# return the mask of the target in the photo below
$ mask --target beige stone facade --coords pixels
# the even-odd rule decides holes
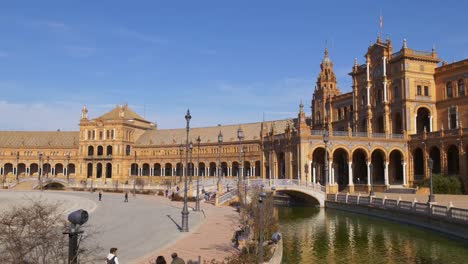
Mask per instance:
[[[327,184],[330,191],[368,191],[371,183],[377,191],[395,187],[410,187],[429,175],[427,158],[434,160],[434,172],[458,176],[468,185],[467,150],[468,130],[462,127],[468,123],[468,98],[466,90],[468,83],[468,60],[438,66],[440,61],[435,50],[429,52],[412,50],[404,40],[402,47],[395,53],[391,39],[383,41],[379,38],[366,52],[364,64],[359,65],[357,59],[350,72],[353,83],[352,92],[341,94],[333,68],[333,62],[326,50],[312,99],[311,116],[307,115],[301,102],[297,117],[285,120],[189,129],[189,140],[192,144],[190,174],[206,177],[236,177],[241,170],[244,177],[282,178]],[[149,183],[175,180],[183,174],[187,152],[185,146],[187,129],[158,129],[156,125],[144,119],[124,104],[97,118],[88,118],[88,109],[83,108],[79,132],[26,132],[6,131],[0,132],[0,174],[5,184],[25,178],[45,177],[76,181],[91,180],[105,182],[129,182],[138,177]],[[329,140],[325,146],[323,132],[328,130]],[[237,135],[240,128],[243,132],[242,145]],[[223,134],[223,143],[219,144],[218,135]],[[325,180],[325,165],[330,173]]]

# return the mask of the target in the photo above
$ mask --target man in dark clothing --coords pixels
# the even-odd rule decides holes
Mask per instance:
[[[178,257],[177,252],[176,254],[175,252],[171,254],[172,260],[171,264],[185,264],[185,262],[182,258]]]
[[[102,194],[100,190],[98,196],[99,197],[99,201],[101,201],[102,197]]]
[[[125,197],[124,202],[128,202],[128,192],[125,192],[124,199]]]

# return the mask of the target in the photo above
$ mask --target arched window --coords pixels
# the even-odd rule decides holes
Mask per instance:
[[[88,156],[93,156],[94,154],[94,147],[92,146],[88,146]]]
[[[451,81],[450,83],[449,81],[446,85],[446,94],[447,98],[452,98],[453,96],[453,89]]]
[[[464,80],[462,79],[461,78],[458,82],[458,96],[464,96],[465,94],[465,89]]]
[[[108,145],[110,146],[107,146],[107,154],[108,156],[112,155],[112,146]]]
[[[129,156],[131,152],[131,148],[130,145],[127,145],[126,148],[126,152],[125,152],[127,156]]]
[[[103,154],[103,146],[98,146],[97,150],[97,154],[98,156],[102,156]]]
[[[320,123],[321,121],[321,115],[319,110],[317,113],[317,123]]]

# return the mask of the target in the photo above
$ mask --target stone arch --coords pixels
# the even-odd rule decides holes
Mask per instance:
[[[362,148],[353,149],[352,154],[353,178],[353,182],[357,184],[367,184],[367,165],[366,163],[368,159],[368,154],[366,150]]]
[[[440,174],[441,172],[441,158],[440,160],[441,154],[439,148],[436,146],[434,146],[430,148],[429,152],[429,156],[433,161],[433,170],[432,172],[436,174]]]
[[[150,165],[148,163],[144,163],[142,167],[142,176],[149,176],[150,174]]]
[[[416,148],[413,153],[413,161],[414,179],[416,180],[420,180],[425,178],[425,164],[423,152],[421,148]]]
[[[154,169],[154,176],[161,176],[161,164],[159,163],[155,163],[153,167]]]
[[[30,164],[30,175],[33,176],[38,176],[39,174],[39,167],[37,163],[34,163]]]
[[[431,112],[429,108],[424,106],[422,106],[416,109],[417,116],[416,119],[416,133],[422,133],[425,131],[430,132],[432,128],[430,126],[430,120]]]
[[[256,162],[255,160],[255,170],[253,176],[260,176],[261,174],[261,161],[257,160]]]
[[[18,169],[17,174],[19,176],[24,176],[26,173],[26,165],[23,163],[19,163],[18,166],[17,171]]]
[[[404,184],[403,181],[403,166],[404,158],[403,153],[399,150],[395,149],[390,152],[389,159],[389,184],[392,185],[400,185]]]
[[[63,168],[64,168],[63,164],[59,163],[55,164],[55,173],[56,177],[58,175],[63,175]]]
[[[183,176],[183,164],[180,162],[179,161],[176,165],[176,176]]]
[[[334,176],[334,182],[338,184],[338,189],[340,192],[343,191],[348,184],[349,182],[349,172],[348,167],[349,155],[346,149],[342,148],[336,148],[333,152],[333,161],[332,168],[333,172],[330,172],[332,176],[333,178]]]
[[[4,175],[14,174],[13,173],[13,164],[11,163],[6,163],[4,166]]]
[[[231,172],[232,176],[236,177],[238,176],[240,171],[239,164],[237,161],[235,161],[232,163]]]
[[[316,177],[316,181],[320,183],[321,185],[325,185],[326,181],[325,176],[325,165],[326,167],[325,158],[325,148],[321,147],[318,147],[313,150],[312,155],[313,164],[312,165],[314,169],[315,167]]]
[[[48,177],[51,172],[51,164],[49,163],[44,163],[42,167],[43,174],[42,172],[42,174]]]
[[[213,178],[216,174],[217,168],[217,166],[215,162],[210,162],[209,165],[209,171],[208,176],[213,176]]]
[[[373,185],[378,184],[384,184],[385,182],[385,167],[386,157],[385,153],[382,149],[378,148],[377,148],[372,151],[371,157],[372,171],[372,176],[371,174],[372,179],[372,183]]]
[[[206,166],[204,162],[199,162],[198,167],[198,176],[206,176],[205,174]]]
[[[130,169],[131,176],[138,176],[138,171],[139,167],[137,163],[132,163],[131,166],[131,171]]]
[[[105,178],[112,178],[112,164],[110,163],[106,163],[106,167]]]
[[[66,186],[63,183],[52,181],[47,183],[43,186],[43,189],[48,190],[64,190]]]
[[[170,163],[166,163],[164,167],[164,175],[167,176],[173,176],[172,173],[172,164]]]
[[[252,176],[252,172],[251,163],[248,161],[244,161],[243,168],[243,176],[245,177],[250,176],[248,177]]]
[[[221,176],[224,177],[228,176],[228,166],[227,162],[222,162],[221,165]]]
[[[450,145],[447,149],[447,167],[448,175],[458,175],[459,173],[459,154],[458,147],[454,145]]]
[[[277,165],[278,163],[277,170],[277,174],[276,174],[278,179],[285,179],[286,175],[285,177],[286,172],[286,168],[285,163],[286,165],[285,157],[285,153],[283,152],[279,152],[277,155]]]
[[[69,164],[68,165],[67,171],[68,175],[75,175],[76,171],[75,164],[71,163]]]

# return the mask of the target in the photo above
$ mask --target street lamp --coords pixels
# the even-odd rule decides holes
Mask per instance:
[[[189,140],[188,142],[189,137],[189,133],[190,127],[189,125],[191,117],[189,110],[187,110],[187,112],[185,116],[186,122],[186,164],[185,169],[186,171],[184,179],[184,204],[182,212],[182,219],[181,232],[187,232],[189,231],[188,224],[188,218],[189,214],[187,202],[187,176],[188,162]]]
[[[428,164],[430,171],[430,188],[429,203],[433,203],[436,202],[435,199],[435,197],[433,193],[433,172],[432,174],[433,166],[433,161],[430,157],[428,160]]]
[[[189,179],[189,183],[192,184],[192,176],[194,176],[194,165],[192,161],[193,148],[193,144],[191,140],[189,144],[190,157],[189,168],[188,166],[189,170],[189,175],[188,173]]]
[[[137,157],[137,153],[138,152],[134,151],[134,156],[135,160],[134,165],[135,163],[134,169],[135,167],[135,172],[133,176],[133,197],[137,196],[136,195],[136,176],[138,173]]]
[[[329,136],[329,132],[326,128],[323,134],[323,140],[325,147],[324,168],[325,170],[325,186],[327,186],[328,182],[328,177],[329,179],[328,172],[329,174],[328,167],[328,148]]]
[[[370,178],[371,189],[369,195],[370,196],[374,196],[375,194],[374,195],[373,184],[373,165],[372,162],[369,166]]]
[[[195,211],[200,211],[199,191],[199,186],[200,168],[200,146],[201,140],[199,135],[196,141],[197,141],[198,150],[197,159],[198,172],[197,175],[197,189],[196,196]]]
[[[70,152],[68,152],[66,158],[67,158],[67,162],[66,171],[67,182],[69,182],[69,166],[70,156]]]
[[[237,176],[237,181],[239,197],[241,200],[242,202],[241,192],[240,187],[243,176],[242,169],[243,165],[242,167],[243,160],[242,162],[242,141],[244,137],[243,131],[241,127],[239,127],[237,131],[237,135],[239,142],[239,164]],[[245,193],[244,195],[246,196],[247,194]]]
[[[219,190],[219,186],[221,182],[222,167],[221,164],[221,155],[223,139],[223,135],[220,130],[218,135],[219,153],[219,157],[218,162],[219,166],[218,173],[218,183],[217,181],[218,188]]]
[[[179,174],[180,172],[179,179],[179,183],[183,182],[182,181],[183,170],[182,159],[184,149],[183,144],[181,144],[179,145],[180,161],[180,167]]]
[[[263,219],[263,201],[264,201],[266,197],[266,193],[265,192],[261,192],[259,196],[259,201],[258,199],[259,205],[259,211],[260,215],[259,220],[259,257],[258,255],[259,260],[258,263],[263,263],[264,252],[263,251],[263,224],[264,226]]]
[[[18,182],[18,169],[19,157],[20,155],[18,150],[16,153],[16,179]]]
[[[43,191],[42,181],[41,179],[41,175],[43,171],[42,164],[42,155],[44,154],[40,153],[38,155],[39,160],[38,177],[39,182],[41,191]]]

